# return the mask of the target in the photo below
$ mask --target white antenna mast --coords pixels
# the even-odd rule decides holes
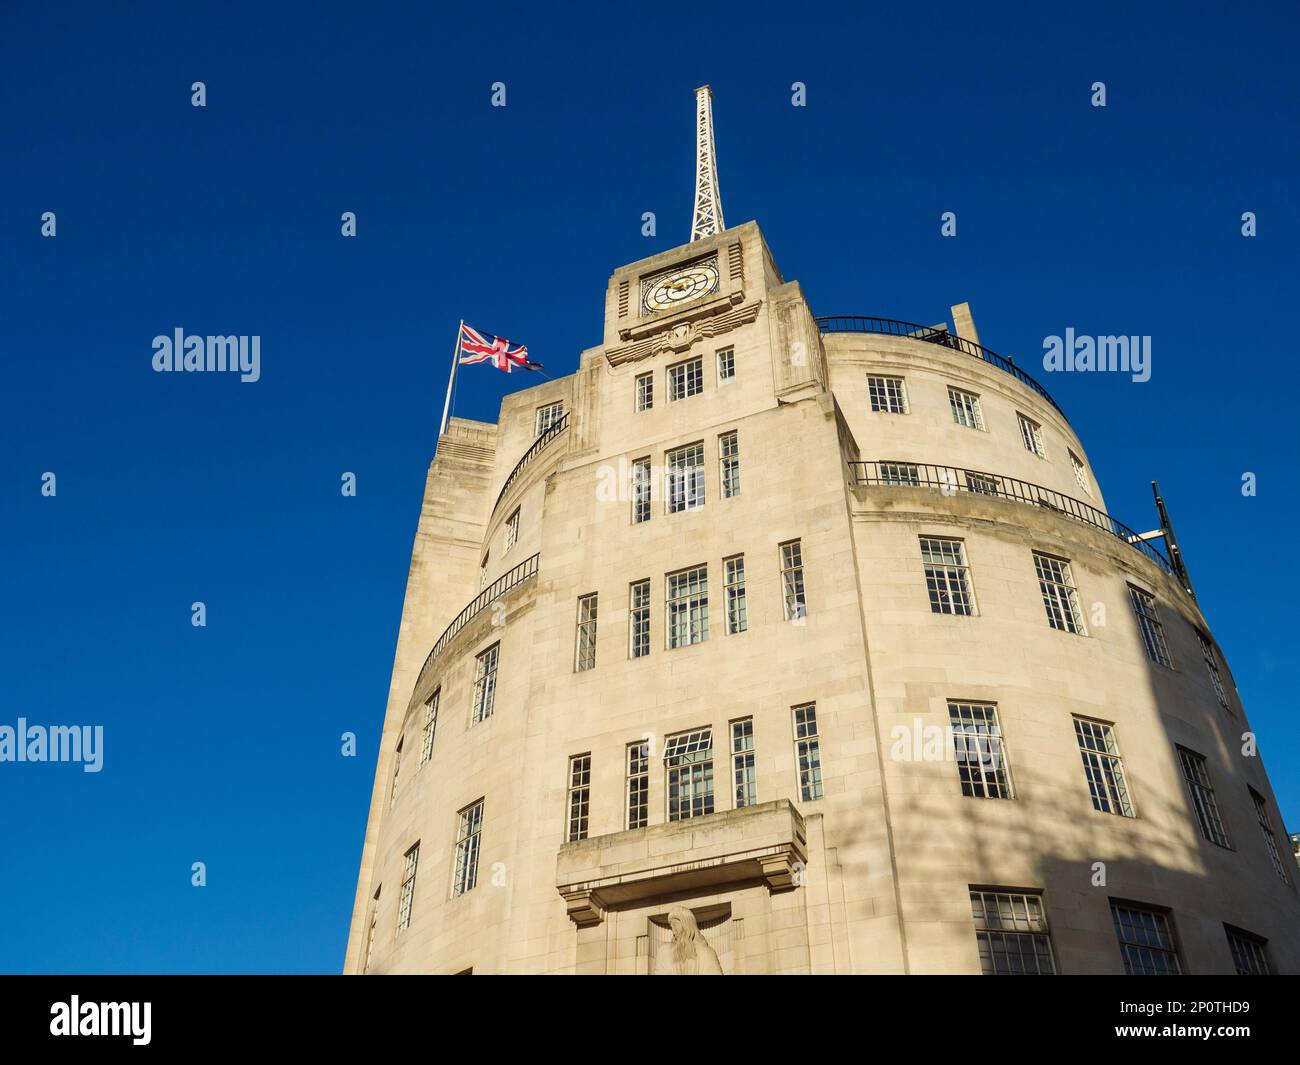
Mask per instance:
[[[718,185],[712,115],[712,89],[706,85],[696,89],[696,161],[695,194],[691,238],[692,242],[716,235],[725,228]]]

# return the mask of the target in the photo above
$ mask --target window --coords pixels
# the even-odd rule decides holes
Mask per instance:
[[[1111,912],[1126,975],[1177,975],[1181,973],[1179,957],[1166,911],[1111,900]]]
[[[731,722],[734,794],[735,808],[739,809],[755,805],[757,801],[753,724],[752,717]]]
[[[703,728],[691,732],[669,737],[666,742],[664,760],[667,776],[668,820],[673,822],[713,813],[714,808],[713,756],[711,728]]]
[[[1039,457],[1045,457],[1041,428],[1040,424],[1018,412],[1017,417],[1023,443],[1026,449]]]
[[[1163,628],[1158,616],[1153,596],[1130,585],[1129,588],[1130,600],[1136,616],[1144,645],[1149,658],[1156,663],[1172,669],[1172,662],[1165,639]]]
[[[1195,630],[1198,639],[1205,664],[1216,696],[1223,708],[1231,713],[1231,706],[1224,689],[1214,647],[1206,635],[1199,630]]]
[[[649,742],[642,740],[627,746],[626,796],[627,806],[627,829],[644,828],[648,822],[649,754]]]
[[[901,414],[907,414],[909,410],[903,377],[878,377],[868,376],[868,388],[871,411]]]
[[[1083,463],[1076,454],[1070,451],[1069,456],[1074,477],[1078,485],[1086,494],[1091,495],[1091,491],[1085,467]]]
[[[794,723],[796,758],[799,776],[800,797],[804,801],[815,801],[823,796],[822,774],[820,763],[820,744],[815,703],[792,707]]]
[[[636,376],[635,381],[635,410],[639,412],[652,409],[653,405],[653,373],[646,373]]]
[[[962,540],[921,537],[920,543],[929,599],[932,612],[968,616],[974,614],[974,605],[964,547]]]
[[[742,555],[724,560],[724,584],[727,618],[727,634],[735,634],[745,632],[747,628],[747,616],[744,559]]]
[[[516,508],[513,512],[507,519],[505,529],[505,551],[508,552],[518,541],[520,515],[520,508]]]
[[[1056,973],[1048,926],[1040,894],[971,889],[970,896],[982,973],[986,975],[1052,975]]]
[[[410,925],[419,853],[419,844],[418,842],[405,853],[398,912],[398,932],[405,931]]]
[[[737,433],[732,431],[719,436],[720,481],[724,499],[740,495],[740,464]]]
[[[707,566],[701,565],[666,576],[668,648],[676,648],[706,641],[708,637],[708,609]]]
[[[1112,813],[1126,817],[1134,817],[1135,813],[1129,796],[1122,762],[1114,736],[1113,727],[1109,724],[1075,716],[1073,720],[1076,737],[1094,809],[1104,813]]]
[[[990,799],[1013,799],[1004,745],[996,705],[983,703],[949,702],[948,707],[961,788],[963,796]]]
[[[558,423],[563,415],[563,402],[555,402],[538,408],[536,412],[536,424],[535,435],[539,436]]]
[[[650,583],[648,579],[635,582],[630,585],[629,629],[630,647],[630,657],[635,658],[647,656],[650,652]]]
[[[374,952],[376,937],[378,910],[382,885],[375,892],[373,897],[368,930],[367,943],[363,965],[363,973],[369,971]]]
[[[478,724],[493,715],[499,648],[499,643],[490,647],[477,656],[473,709],[471,724]]]
[[[457,898],[476,887],[484,806],[485,801],[481,799],[458,812],[459,822],[455,858],[452,896]]]
[[[403,746],[404,742],[404,735],[398,741],[394,752],[393,765],[393,769],[389,801],[390,808],[395,803],[398,787]]]
[[[717,352],[718,377],[720,382],[735,378],[735,366],[734,349],[729,347]]]
[[[480,565],[479,588],[481,589],[486,586],[487,582],[490,552],[485,552]]]
[[[880,480],[882,484],[893,486],[901,486],[918,487],[921,483],[918,467],[914,464],[887,461],[880,463]]]
[[[596,592],[578,598],[578,606],[575,671],[585,671],[594,668],[596,663],[596,653],[598,596]]]
[[[651,516],[652,488],[651,461],[648,457],[635,460],[633,466],[632,519],[634,524],[650,521]]]
[[[978,430],[984,430],[984,425],[979,395],[950,387],[948,387],[948,396],[954,421],[957,425]]]
[[[670,402],[684,399],[699,394],[702,390],[702,358],[698,357],[668,368],[668,389]]]
[[[802,619],[807,616],[807,606],[801,548],[801,541],[795,540],[780,545],[784,614],[786,620],[790,621]]]
[[[964,471],[967,489],[972,493],[996,496],[1000,494],[1000,482],[996,476],[970,471]]]
[[[1283,864],[1265,799],[1252,788],[1248,789],[1253,802],[1258,822],[1274,871],[1283,882],[1289,884],[1290,880]]]
[[[1266,951],[1266,940],[1252,934],[1225,924],[1224,928],[1237,975],[1269,975],[1273,972]]]
[[[672,450],[667,453],[667,480],[668,514],[702,508],[705,502],[704,451],[703,441]]]
[[[1033,555],[1043,601],[1049,623],[1052,628],[1080,635],[1086,635],[1068,560],[1034,552]]]
[[[567,842],[575,842],[587,838],[590,806],[591,757],[589,753],[569,758]]]
[[[1206,759],[1201,755],[1180,746],[1177,750],[1183,774],[1202,834],[1209,841],[1226,848],[1231,846],[1217,806],[1215,794],[1209,777]]]
[[[440,687],[433,694],[426,703],[423,727],[422,746],[420,764],[425,764],[430,760],[434,742],[440,698]]]

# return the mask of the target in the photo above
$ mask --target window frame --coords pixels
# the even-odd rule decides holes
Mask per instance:
[[[820,752],[820,725],[817,719],[817,704],[815,700],[805,703],[796,704],[791,707],[791,718],[794,739],[796,780],[801,802],[814,802],[824,798],[824,777]]]
[[[566,825],[565,842],[572,843],[588,838],[590,821],[591,805],[592,755],[588,752],[570,756],[568,760],[566,803]]]
[[[1131,583],[1127,585],[1131,609],[1139,630],[1141,641],[1148,659],[1156,664],[1172,670],[1175,668],[1164,629],[1163,623],[1160,619],[1155,595],[1144,590]]]
[[[649,577],[629,583],[629,659],[636,659],[649,656],[652,648],[651,639],[651,590]],[[644,592],[644,600],[639,599],[640,592]]]
[[[1210,774],[1208,757],[1177,743],[1175,747],[1181,774],[1202,838],[1209,842],[1226,850],[1234,850],[1218,802],[1213,780]]]
[[[625,783],[624,794],[625,802],[624,819],[625,829],[630,830],[647,827],[649,822],[650,762],[650,741],[646,738],[625,745]],[[640,813],[634,818],[634,810]]]
[[[1137,814],[1115,731],[1115,723],[1073,713],[1072,722],[1093,810],[1100,813],[1128,818],[1136,818]],[[1085,746],[1085,739],[1095,741],[1100,732],[1101,751],[1094,746]]]
[[[734,429],[718,435],[718,452],[720,487],[720,496],[724,499],[735,498],[741,494],[740,463],[738,432]]]
[[[708,563],[700,563],[665,574],[665,628],[666,650],[673,650],[707,642],[709,634]],[[676,622],[683,613],[686,621],[685,630],[687,638],[685,642],[675,642],[677,630],[682,627]],[[674,589],[680,589],[682,580],[688,581],[685,593],[674,595]],[[690,579],[692,575],[699,575],[699,579],[692,586]]]
[[[975,617],[978,613],[978,603],[974,592],[970,561],[964,538],[924,534],[918,536],[923,572],[931,613],[956,617]],[[942,550],[936,553],[929,545],[956,545],[956,561],[949,560]],[[957,609],[958,598],[966,609]],[[929,560],[931,556],[942,558],[937,562]]]
[[[592,592],[578,596],[576,622],[574,672],[583,672],[592,670],[596,667],[597,657],[598,613],[598,592]]]
[[[403,870],[399,894],[399,902],[397,914],[397,932],[399,936],[410,928],[416,883],[420,845],[418,839],[403,855]]]
[[[731,720],[728,725],[732,771],[732,792],[733,808],[742,809],[758,805],[754,721],[752,715]]]
[[[1146,975],[1180,975],[1186,972],[1182,957],[1176,926],[1171,909],[1124,899],[1109,898],[1109,904],[1113,926],[1125,975],[1145,975],[1130,971],[1132,965],[1127,946],[1165,958],[1172,962],[1172,972],[1167,966],[1163,973]],[[1154,944],[1137,939],[1126,939],[1122,931],[1119,910],[1129,913],[1145,915],[1153,919],[1152,923],[1158,939],[1163,938],[1169,945]]]
[[[1069,634],[1087,637],[1088,633],[1079,602],[1070,559],[1033,549],[1032,553],[1042,601],[1050,628]]]
[[[639,413],[653,409],[654,403],[654,371],[639,374],[634,377],[634,412]]]
[[[666,736],[662,761],[665,772],[665,810],[666,822],[687,821],[716,812],[716,782],[714,770],[716,756],[712,726],[702,726]],[[674,757],[684,760],[670,766],[669,759]],[[707,757],[695,758],[702,752],[707,752]],[[687,785],[684,792],[681,785],[683,778]],[[700,738],[705,736],[708,741],[705,746]]]
[[[1009,763],[1009,753],[1005,736],[1001,729],[999,705],[995,702],[949,698],[946,703],[960,790],[963,797],[986,800],[1013,801],[1016,797],[1016,790]]]
[[[724,382],[735,380],[737,375],[735,359],[735,349],[733,344],[717,350],[715,362],[717,373],[717,379],[720,385]],[[724,365],[727,370],[724,374]]]
[[[982,975],[990,976],[1013,975],[1059,975],[1043,891],[1038,890],[970,885],[968,889],[972,918]],[[1013,944],[1017,945],[1014,957],[1018,960],[1033,959],[1035,972],[1029,973],[1023,969],[999,968],[998,957],[1010,960],[1013,956],[1008,948]],[[1031,946],[1028,954],[1022,947],[1027,943]],[[1018,902],[1024,914],[1015,910]],[[1042,970],[1046,961],[1047,971]],[[1001,902],[1007,900],[1006,908]]]
[[[947,390],[951,414],[955,425],[977,431],[986,431],[986,425],[983,415],[980,394],[969,390],[949,385]]]
[[[564,415],[564,405],[562,399],[540,405],[535,409],[535,439],[539,437],[562,419]]]
[[[744,553],[723,558],[724,598],[726,621],[726,635],[737,635],[746,632],[748,628],[747,609],[747,597]]]
[[[910,413],[910,405],[904,376],[876,375],[867,374],[867,383],[869,412],[906,415]],[[895,404],[900,408],[895,410]]]
[[[1042,459],[1046,459],[1045,443],[1041,423],[1017,410],[1018,425],[1024,449]]]
[[[703,393],[702,354],[671,364],[666,369],[668,403],[679,402]]]
[[[493,717],[500,656],[500,641],[498,640],[475,655],[476,661],[470,727],[481,724]]]
[[[481,797],[457,811],[457,830],[456,843],[453,851],[451,899],[459,898],[474,890],[477,885],[477,876],[482,847],[482,837],[485,812],[485,799]]]
[[[785,621],[800,623],[808,618],[808,597],[805,576],[805,562],[802,550],[802,538],[794,538],[778,544],[780,566],[783,615]]]

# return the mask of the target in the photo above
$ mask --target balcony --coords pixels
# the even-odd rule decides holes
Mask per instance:
[[[568,429],[572,412],[566,412],[561,418],[542,432],[525,452],[506,479],[494,504],[493,511],[494,515],[512,486],[528,466],[548,447],[551,442]]]
[[[1064,418],[1064,413],[1044,387],[1017,366],[1012,359],[997,354],[975,343],[952,334],[945,327],[931,327],[890,319],[861,316],[825,316],[816,318],[821,333],[864,333],[901,337],[938,345],[975,357],[1011,375],[1046,401]]]
[[[1166,555],[1133,530],[1092,505],[1048,488],[1002,475],[954,467],[901,461],[849,462],[852,484],[937,489],[946,496],[961,492],[1013,501],[1045,509],[1103,531],[1121,540],[1161,567],[1165,572],[1177,576]]]

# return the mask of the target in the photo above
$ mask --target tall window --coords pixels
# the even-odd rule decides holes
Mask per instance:
[[[720,482],[724,499],[740,495],[740,464],[737,432],[733,431],[719,435]]]
[[[633,461],[632,493],[632,523],[642,523],[651,519],[652,485],[651,460],[647,457]]]
[[[921,483],[919,468],[915,464],[892,461],[883,461],[879,464],[880,474],[880,482],[885,485],[896,486],[919,487]]]
[[[476,887],[484,806],[485,801],[481,799],[458,812],[459,825],[456,846],[452,896],[456,897],[464,894]]]
[[[954,422],[958,425],[983,431],[984,425],[979,395],[950,387],[948,387],[948,395]]]
[[[520,509],[516,508],[507,519],[505,529],[505,551],[509,551],[518,541],[520,517]]]
[[[752,717],[731,722],[734,796],[735,808],[740,809],[757,804],[754,738]]]
[[[1091,490],[1085,467],[1081,459],[1074,453],[1070,450],[1069,455],[1071,463],[1072,471],[1077,484],[1086,494],[1091,495]]]
[[[1205,664],[1216,696],[1223,708],[1231,712],[1231,706],[1225,691],[1214,648],[1208,637],[1199,630],[1195,630],[1198,639]]]
[[[744,560],[743,556],[736,556],[724,560],[724,580],[727,616],[727,634],[738,634],[747,630],[747,615]]]
[[[1284,883],[1291,883],[1282,861],[1266,802],[1263,797],[1252,788],[1247,787],[1253,802],[1260,830],[1265,842],[1266,849],[1275,872]]]
[[[1018,412],[1017,417],[1023,443],[1026,449],[1039,457],[1045,457],[1045,452],[1040,424]]]
[[[703,565],[666,575],[667,598],[666,611],[669,649],[706,641],[708,637],[708,602],[707,567]]]
[[[485,552],[482,558],[480,566],[479,587],[482,588],[486,586],[487,582],[490,552]]]
[[[418,842],[405,853],[398,912],[398,932],[404,931],[409,927],[413,903],[419,852]]]
[[[703,441],[668,451],[666,458],[668,512],[673,513],[701,508],[705,502],[704,451]]]
[[[585,671],[594,668],[596,663],[596,653],[598,598],[597,592],[579,597],[578,604],[575,671]]]
[[[670,402],[680,400],[699,394],[702,390],[702,356],[668,367],[668,389]]]
[[[653,373],[646,373],[636,376],[635,381],[635,410],[639,412],[652,409],[653,405]]]
[[[423,727],[421,756],[420,765],[427,763],[431,757],[435,737],[440,699],[440,687],[433,694],[426,703]]]
[[[948,707],[961,788],[963,796],[990,799],[1013,799],[1005,747],[995,704],[982,703],[949,702]]]
[[[1180,960],[1166,911],[1134,904],[1111,901],[1111,912],[1126,975],[1177,975],[1181,973]]]
[[[787,621],[802,619],[807,616],[807,604],[804,580],[803,560],[800,540],[794,540],[780,545],[784,616]]]
[[[404,740],[404,736],[400,736],[394,752],[393,767],[389,800],[390,808],[395,803],[398,787]]]
[[[986,975],[1052,975],[1056,973],[1048,925],[1040,894],[971,889],[970,897],[982,972]]]
[[[644,657],[650,653],[650,583],[648,579],[635,582],[630,585],[629,624],[630,658]]]
[[[974,615],[974,603],[963,541],[954,539],[921,537],[920,544],[929,599],[932,612],[944,614]]]
[[[1049,623],[1053,628],[1081,635],[1086,634],[1068,560],[1034,552],[1033,555],[1043,601]]]
[[[871,411],[904,414],[908,413],[908,407],[904,379],[900,377],[884,377],[868,376],[868,388]]]
[[[536,422],[535,435],[539,436],[554,425],[559,422],[563,415],[563,402],[555,402],[538,408],[536,414]]]
[[[478,724],[493,715],[499,648],[499,643],[493,645],[477,656],[473,707],[471,724]]]
[[[815,704],[807,704],[792,708],[794,727],[796,760],[799,777],[800,796],[803,801],[815,801],[823,796],[822,774],[820,762],[820,744]]]
[[[376,889],[372,901],[367,938],[367,943],[363,967],[363,972],[368,972],[373,958],[376,939],[378,911],[382,885]]]
[[[668,820],[673,822],[713,813],[714,807],[712,728],[703,728],[690,732],[670,737],[666,740],[664,759],[667,777]]]
[[[1209,841],[1226,848],[1231,846],[1222,821],[1208,771],[1206,760],[1203,756],[1180,746],[1177,750],[1183,774],[1202,834]]]
[[[590,753],[570,757],[569,762],[568,787],[568,798],[567,841],[574,842],[587,838],[590,806],[591,760]]]
[[[1111,724],[1075,716],[1073,720],[1076,737],[1094,809],[1104,813],[1112,813],[1126,817],[1135,816],[1128,790],[1122,761]]]
[[[1266,940],[1252,934],[1225,924],[1224,927],[1237,975],[1270,975],[1272,971],[1266,949]]]
[[[1153,596],[1130,585],[1129,589],[1130,599],[1139,627],[1146,652],[1152,661],[1168,668],[1172,668],[1172,661],[1165,638],[1162,624],[1159,619]]]
[[[734,349],[729,347],[721,350],[717,354],[718,375],[719,381],[729,380],[735,378],[735,362]]]
[[[644,828],[648,822],[649,760],[649,741],[642,740],[627,746],[626,794],[627,812],[627,829]]]

